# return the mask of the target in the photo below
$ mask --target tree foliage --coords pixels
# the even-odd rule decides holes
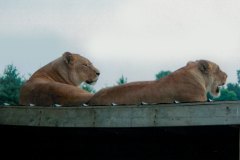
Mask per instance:
[[[17,105],[18,103],[20,89],[23,84],[25,80],[20,76],[18,71],[16,67],[15,66],[11,64],[6,67],[3,74],[0,78],[0,103],[1,105],[5,103],[6,104],[13,105]]]
[[[234,92],[236,95],[238,100],[240,100],[240,87],[238,83],[233,84],[235,83],[228,83],[227,85],[227,89],[230,91]]]
[[[117,82],[118,85],[126,84],[127,82],[127,78],[122,75]]]
[[[86,83],[82,83],[81,86],[81,88],[90,93],[96,93],[96,91],[92,85]]]
[[[170,74],[172,72],[170,71],[161,71],[155,75],[156,79],[157,80],[158,80]]]

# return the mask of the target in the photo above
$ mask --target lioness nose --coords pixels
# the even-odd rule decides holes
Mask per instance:
[[[96,76],[97,74],[99,77],[100,73],[101,72],[96,72]]]

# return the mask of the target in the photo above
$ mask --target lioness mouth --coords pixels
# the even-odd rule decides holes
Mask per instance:
[[[224,84],[217,86],[216,91],[216,93],[219,93]]]
[[[93,82],[94,81],[87,80],[86,83],[88,84],[92,84]]]
[[[85,81],[87,84],[94,85],[95,84],[97,80],[89,80]]]

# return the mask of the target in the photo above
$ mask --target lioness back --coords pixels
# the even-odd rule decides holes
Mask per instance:
[[[90,84],[96,82],[100,73],[98,69],[94,67],[92,63],[86,58],[77,54],[71,53],[66,51],[61,57],[55,60],[44,66],[35,72],[23,86],[20,91],[20,96],[19,103],[22,105],[38,105],[47,106],[51,105],[56,104],[67,106],[76,105],[80,105],[87,102],[93,95],[81,89],[79,86],[83,81]]]

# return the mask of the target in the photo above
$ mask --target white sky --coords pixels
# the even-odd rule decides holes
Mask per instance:
[[[169,70],[173,71],[183,66],[189,61],[193,61],[199,59],[207,59],[216,62],[228,75],[228,82],[237,82],[236,75],[236,70],[240,69],[240,0],[119,0],[18,0],[0,0],[0,74],[7,64],[14,64],[26,78],[40,67],[61,56],[63,52],[68,51],[82,54],[95,64],[95,65],[101,72],[99,80],[95,86],[97,90],[106,86],[110,86],[115,85],[117,80],[123,75],[128,78],[128,82],[155,79],[155,74],[162,70]]]

